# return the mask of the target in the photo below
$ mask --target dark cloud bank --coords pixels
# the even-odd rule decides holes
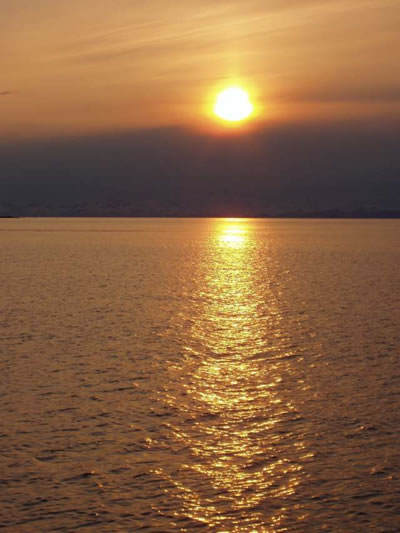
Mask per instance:
[[[136,131],[130,133],[30,142],[0,144],[0,214],[34,215],[119,216],[225,216],[312,215],[353,216],[382,215],[393,216],[400,214],[400,154],[398,142],[400,130],[399,125],[359,124],[304,125],[272,127],[247,134],[224,137],[209,136],[175,128]]]

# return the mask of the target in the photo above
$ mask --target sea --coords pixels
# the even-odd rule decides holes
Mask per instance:
[[[9,532],[288,532],[400,532],[400,220],[77,218],[18,218],[0,220],[0,529]]]

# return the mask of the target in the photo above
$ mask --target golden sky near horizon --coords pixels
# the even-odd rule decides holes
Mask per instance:
[[[5,138],[111,131],[169,125],[182,125],[194,128],[206,127],[213,120],[208,115],[217,91],[228,84],[235,83],[248,89],[256,109],[253,120],[258,123],[374,117],[400,118],[400,73],[398,55],[400,48],[400,3],[396,0],[173,0],[0,0],[0,137]]]

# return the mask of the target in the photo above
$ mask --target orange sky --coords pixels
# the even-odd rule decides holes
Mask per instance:
[[[0,0],[0,52],[1,56],[0,101],[0,138],[12,138],[85,133],[177,124],[195,128],[204,127],[210,120],[207,113],[217,89],[232,81],[249,88],[258,110],[256,121],[326,120],[367,117],[400,118],[400,70],[397,65],[400,46],[400,3],[395,0],[145,0]]]

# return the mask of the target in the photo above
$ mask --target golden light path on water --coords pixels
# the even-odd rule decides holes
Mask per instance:
[[[295,397],[281,396],[282,382],[294,377],[292,354],[287,348],[287,336],[273,280],[275,264],[262,262],[249,225],[245,219],[216,220],[212,238],[202,259],[195,262],[195,283],[190,290],[188,306],[173,321],[172,331],[184,337],[183,358],[170,364],[163,400],[178,416],[169,425],[173,447],[181,456],[182,465],[179,471],[158,472],[175,487],[173,494],[181,500],[182,509],[176,517],[188,517],[218,531],[278,531],[286,515],[285,500],[294,495],[302,477],[301,462],[311,455],[303,441],[286,428],[301,418],[296,410]]]

